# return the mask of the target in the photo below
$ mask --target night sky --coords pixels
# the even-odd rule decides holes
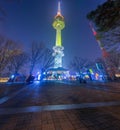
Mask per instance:
[[[5,36],[21,43],[25,46],[25,49],[27,49],[33,41],[41,42],[41,41],[45,43],[49,48],[53,47],[55,43],[55,31],[52,26],[53,19],[56,14],[57,10],[57,4],[58,0],[21,0],[21,2],[7,3],[6,4],[3,0],[0,4],[4,7],[7,13],[7,15],[5,18],[4,22],[0,22],[0,33]],[[78,56],[82,58],[86,58],[90,60],[93,60],[101,56],[101,52],[99,47],[91,31],[89,26],[89,22],[86,17],[86,14],[92,10],[97,8],[97,6],[101,4],[107,0],[62,0],[62,14],[64,17],[66,26],[62,32],[62,37],[63,45],[65,49],[64,52],[65,54],[64,61],[63,65],[66,67],[73,58],[74,56]]]

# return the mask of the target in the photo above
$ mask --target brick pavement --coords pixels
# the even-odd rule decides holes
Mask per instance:
[[[116,106],[99,107],[91,108],[86,108],[67,110],[58,110],[48,111],[34,112],[30,112],[14,114],[0,115],[0,130],[119,130],[120,128],[120,106],[118,105]],[[113,93],[108,91],[104,91],[95,89],[90,89],[85,87],[85,85],[79,86],[69,86],[61,84],[53,84],[55,85],[50,84],[48,85],[43,85],[43,87],[38,86],[36,85],[32,87],[28,90],[24,90],[24,95],[22,91],[22,93],[15,96],[15,97],[0,105],[0,108],[16,108],[30,106],[42,106],[60,104],[73,104],[82,103],[101,102],[116,101],[120,101],[120,93]]]
[[[106,107],[96,108],[88,109],[90,108],[85,109],[73,110],[51,111],[35,113],[20,114],[8,115],[0,116],[0,130],[42,130],[119,130],[120,128],[120,106],[118,107],[117,108],[112,106],[113,107]],[[117,109],[115,112],[114,109]]]

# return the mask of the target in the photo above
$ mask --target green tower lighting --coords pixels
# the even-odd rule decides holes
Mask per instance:
[[[60,2],[58,2],[58,11],[56,16],[55,16],[53,24],[53,28],[56,29],[56,44],[55,42],[56,46],[62,46],[61,35],[61,31],[65,26],[64,18],[61,13]]]

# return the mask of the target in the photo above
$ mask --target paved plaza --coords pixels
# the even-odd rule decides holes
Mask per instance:
[[[44,82],[42,83],[36,82],[33,84],[0,84],[0,130],[120,130],[120,83],[101,83],[95,82],[93,83],[81,84],[77,82],[63,82]]]

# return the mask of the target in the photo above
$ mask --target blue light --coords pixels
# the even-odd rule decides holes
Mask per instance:
[[[99,75],[100,78],[104,77],[102,76],[104,75]]]
[[[41,75],[39,73],[38,78],[39,81],[41,76]]]
[[[11,75],[12,80],[15,76],[16,75]]]
[[[40,83],[40,81],[36,81],[33,83],[38,84]]]

